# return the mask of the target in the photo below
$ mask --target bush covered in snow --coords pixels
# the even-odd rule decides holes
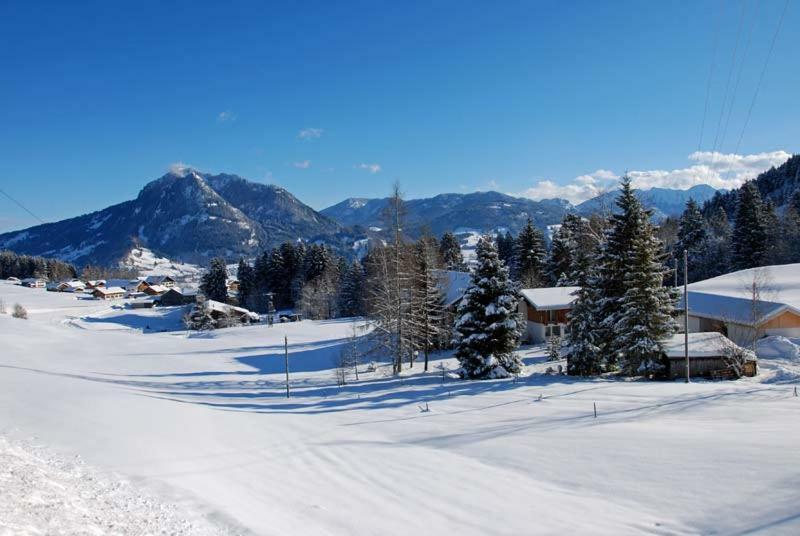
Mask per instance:
[[[27,319],[27,311],[21,304],[17,303],[16,303],[13,308],[12,316],[15,318],[26,319]]]

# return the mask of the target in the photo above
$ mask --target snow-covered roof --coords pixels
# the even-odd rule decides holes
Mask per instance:
[[[160,293],[164,293],[171,289],[170,288],[162,285],[154,284],[150,284],[152,285],[148,285],[148,288],[155,292]]]
[[[547,310],[570,309],[575,298],[574,293],[581,289],[576,286],[566,286],[564,287],[552,287],[529,289],[522,289],[521,293],[524,299],[533,307],[538,310]]]
[[[25,278],[21,281],[24,283],[28,283],[43,282],[46,280],[43,278],[29,277],[30,278]]]
[[[471,281],[471,274],[468,272],[449,270],[433,270],[439,281],[440,287],[445,296],[445,305],[449,306],[462,298]]]
[[[174,278],[168,275],[148,275],[143,280],[147,283],[151,285],[160,284],[167,280],[174,281]]]
[[[752,325],[755,317],[757,323],[762,323],[787,310],[800,315],[800,263],[769,266],[738,271],[688,285],[690,315]],[[753,290],[754,282],[757,290],[757,301],[753,301]],[[682,298],[677,307],[683,308]]]
[[[736,345],[721,333],[717,332],[699,332],[695,333],[689,333],[688,340],[689,358],[718,357],[722,355],[725,348]],[[668,358],[681,358],[685,357],[685,342],[684,333],[677,333],[668,339],[662,342],[664,351]]]
[[[230,314],[230,312],[237,312],[248,317],[253,320],[258,320],[259,316],[258,314],[241,307],[234,306],[213,300],[205,300],[204,305],[208,310],[220,312],[226,314]]]
[[[95,293],[106,294],[116,294],[120,293],[125,294],[125,289],[118,287],[99,287],[94,290]]]
[[[133,279],[109,279],[105,282],[105,286],[110,287],[114,286],[117,287],[127,288],[138,285],[139,280]]]
[[[799,311],[786,304],[761,300],[752,301],[752,298],[730,296],[689,291],[689,315],[746,325],[761,324],[789,309],[800,315]],[[685,307],[682,295],[676,307],[681,312]]]

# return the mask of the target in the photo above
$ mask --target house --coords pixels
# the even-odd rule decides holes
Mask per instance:
[[[158,303],[163,306],[178,306],[195,303],[197,298],[197,292],[189,289],[182,290],[176,287],[172,287],[163,294],[158,297]]]
[[[447,309],[455,309],[469,286],[471,282],[471,273],[452,270],[432,270],[433,273],[437,280],[437,285],[445,297],[444,304]]]
[[[68,281],[61,282],[57,284],[57,291],[62,292],[68,292],[75,293],[84,292],[86,285],[82,282],[78,280],[74,280]]]
[[[16,277],[12,276],[6,279],[6,281],[14,283],[19,283],[20,281],[20,279]]]
[[[234,306],[213,300],[206,300],[198,306],[204,308],[207,313],[216,321],[223,320],[234,316],[239,322],[243,323],[258,322],[260,319],[259,315],[241,307]]]
[[[149,296],[159,296],[167,292],[171,288],[161,285],[153,284],[149,284],[145,283],[145,284],[141,291],[145,294]]]
[[[569,325],[567,316],[575,299],[574,293],[578,291],[580,287],[571,286],[567,287],[552,287],[520,290],[523,299],[519,301],[519,314],[525,321],[525,329],[523,335],[523,341],[535,344],[545,342],[551,337],[563,337],[568,333]]]
[[[171,288],[175,286],[176,282],[174,278],[168,275],[151,275],[144,278],[142,281],[149,285],[159,285],[167,288]]]
[[[770,335],[778,335],[786,337],[800,337],[800,264],[788,264],[743,270],[688,285],[688,331],[692,333],[712,331],[720,332],[739,345],[751,347],[758,338]],[[684,305],[682,296],[677,306],[679,314],[679,324],[682,328],[684,324],[683,315]]]
[[[733,378],[737,376],[731,365],[731,351],[741,355],[742,369],[742,376],[755,376],[757,372],[757,364],[755,354],[738,346],[722,334],[716,331],[689,333],[688,340],[689,369],[691,377],[720,378]],[[683,333],[678,333],[663,342],[664,351],[669,364],[666,376],[671,379],[686,378],[686,353],[685,338]]]
[[[86,289],[92,290],[98,287],[106,286],[106,281],[101,279],[99,280],[88,280],[86,283]]]
[[[46,280],[42,278],[37,278],[34,277],[30,278],[26,278],[21,281],[21,285],[29,288],[45,288],[46,284]]]
[[[229,294],[238,294],[240,286],[240,284],[238,280],[234,279],[229,279],[227,280],[226,281],[226,286]]]
[[[124,297],[126,293],[125,289],[118,287],[99,287],[95,288],[92,294],[96,299],[109,300],[116,299],[120,299]]]

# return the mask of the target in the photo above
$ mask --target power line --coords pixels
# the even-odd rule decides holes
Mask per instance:
[[[728,128],[732,113],[734,107],[742,73],[745,65],[748,52],[752,38],[753,31],[758,17],[760,4],[759,0],[755,0],[755,8],[748,32],[738,71],[735,80],[733,92],[719,143],[720,150],[722,150],[727,133]]]
[[[21,203],[14,198],[4,190],[0,189],[0,193],[1,193],[10,200],[29,214],[41,223],[47,223],[39,217]]]
[[[714,27],[714,38],[710,68],[707,82],[705,102],[701,127],[700,137],[697,150],[700,151],[702,146],[705,125],[708,112],[711,88],[716,62],[716,54],[718,45],[722,14],[724,5],[724,0],[720,0],[718,16],[717,16]]]
[[[731,80],[735,66],[744,19],[746,4],[745,0],[742,0],[742,8],[740,16],[732,58],[726,82],[720,114],[715,134],[714,141],[712,148],[712,163],[717,149],[719,136],[722,125],[722,121],[727,104],[729,90]]]
[[[789,0],[786,0],[779,20],[760,74],[753,97],[751,102],[737,143],[735,148],[734,153],[738,153],[743,137],[749,123],[752,111],[755,105],[765,73],[771,57],[787,11],[788,10]]]

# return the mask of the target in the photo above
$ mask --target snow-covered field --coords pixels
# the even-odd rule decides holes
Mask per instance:
[[[456,367],[452,360],[440,355],[427,375],[418,364],[399,379],[362,367],[359,380],[337,388],[331,366],[351,328],[350,321],[334,321],[234,328],[207,334],[189,334],[179,329],[180,309],[133,311],[68,295],[1,284],[0,295],[8,308],[18,301],[29,310],[28,321],[0,314],[0,489],[0,534],[156,533],[152,519],[163,520],[162,532],[195,534],[211,530],[258,534],[795,534],[800,533],[800,398],[792,394],[800,376],[798,354],[762,359],[760,377],[733,382],[657,383],[606,379],[580,380],[547,373],[542,348],[522,349],[528,371],[517,381],[465,382],[443,377],[437,366]],[[284,396],[283,337],[289,338],[292,398]],[[768,348],[778,355],[793,346],[792,341],[773,341]]]

